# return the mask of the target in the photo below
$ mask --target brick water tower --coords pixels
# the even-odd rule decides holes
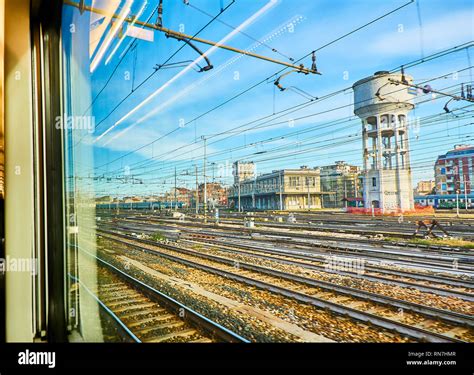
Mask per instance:
[[[407,117],[409,112],[414,108],[413,101],[414,90],[408,86],[413,83],[412,77],[404,74],[394,74],[384,71],[377,72],[372,76],[358,81],[353,85],[354,95],[354,112],[362,121],[363,161],[363,184],[364,206],[370,208],[380,209],[383,213],[412,210],[414,206],[410,160],[408,125]]]

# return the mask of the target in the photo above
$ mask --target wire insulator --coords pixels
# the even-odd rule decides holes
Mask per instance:
[[[311,67],[312,71],[317,72],[316,58],[315,52],[313,50],[312,55],[312,65]]]
[[[163,0],[160,0],[158,10],[157,25],[158,27],[162,27],[163,25]]]
[[[406,84],[409,82],[406,79],[405,74],[404,67],[402,64],[401,69],[401,79],[402,83]]]

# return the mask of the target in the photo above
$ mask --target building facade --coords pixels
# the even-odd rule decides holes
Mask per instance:
[[[232,208],[243,210],[261,209],[264,210],[305,210],[321,208],[320,172],[319,169],[311,169],[307,167],[303,167],[299,169],[292,169],[276,170],[266,174],[261,175],[252,179],[248,179],[238,182],[231,187],[228,192],[229,204]]]
[[[233,168],[234,184],[239,184],[237,183],[242,182],[249,179],[254,179],[256,175],[256,167],[255,163],[251,162],[242,162],[238,161],[233,163]]]
[[[322,197],[323,201],[322,204],[324,208],[342,208],[347,206],[350,199],[361,197],[360,185],[359,180],[360,168],[357,166],[350,165],[343,161],[336,161],[335,164],[321,167],[320,171],[321,191],[325,193]]]
[[[417,196],[429,195],[433,193],[433,189],[435,188],[435,181],[431,180],[423,180],[425,181],[420,181],[418,182],[416,187],[414,190],[414,195]]]
[[[189,189],[182,187],[176,187],[178,188],[173,188],[168,192],[165,195],[164,200],[168,202],[178,202],[184,207],[190,207],[192,202],[191,202],[193,194],[193,191]]]
[[[474,178],[474,146],[470,145],[456,145],[454,148],[443,155],[439,155],[434,166],[436,190],[437,194],[443,195],[460,193],[458,194],[470,194],[472,191],[472,182]]]
[[[209,209],[212,209],[219,206],[227,206],[227,189],[218,183],[208,182],[206,185],[207,205]],[[205,191],[204,184],[200,184],[198,192],[199,192],[198,196],[200,205],[204,205],[204,201]]]

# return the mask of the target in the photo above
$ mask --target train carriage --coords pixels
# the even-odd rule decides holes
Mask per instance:
[[[474,194],[458,194],[460,195],[452,194],[447,195],[433,195],[417,196],[414,198],[417,205],[424,206],[430,206],[436,209],[457,209],[458,206],[460,210],[461,209],[466,209],[466,205],[469,210],[474,209]]]

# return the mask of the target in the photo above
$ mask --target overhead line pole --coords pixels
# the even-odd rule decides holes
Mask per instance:
[[[176,166],[175,166],[174,183],[174,198],[175,212],[177,209],[177,177]]]
[[[196,216],[198,215],[199,205],[199,196],[198,187],[199,189],[198,182],[198,169],[197,165],[195,165],[195,169],[196,183],[195,203],[195,210]]]
[[[240,214],[241,210],[241,185],[240,178],[239,176],[238,185],[238,211]]]
[[[203,166],[204,188],[204,223],[208,222],[207,221],[207,185],[206,166],[207,161],[206,158],[206,146],[207,140],[205,136],[201,136],[204,142],[204,147]]]
[[[464,174],[464,197],[465,207],[466,213],[468,210],[468,197],[467,188],[468,182],[466,178],[466,176],[468,175]]]
[[[280,169],[279,174],[279,195],[280,211],[283,211],[283,207],[282,190],[282,173]]]
[[[306,202],[308,203],[307,206],[309,212],[311,210],[310,197],[310,177],[307,177],[306,180],[307,186],[307,190],[308,198],[307,196],[308,201]]]

